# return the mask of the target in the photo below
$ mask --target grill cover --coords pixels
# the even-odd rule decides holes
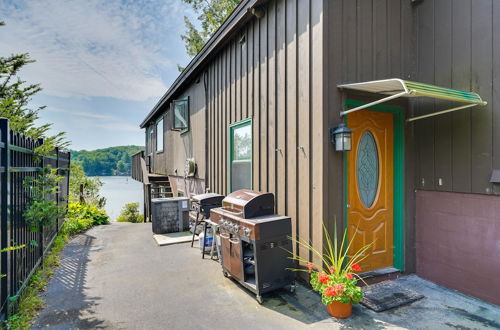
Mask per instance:
[[[274,196],[272,193],[252,191],[244,189],[233,192],[223,199],[222,204],[224,210],[236,214],[245,219],[274,214]]]
[[[198,203],[200,206],[211,205],[218,205],[218,206],[222,205],[222,201],[224,198],[224,196],[219,194],[213,193],[204,193],[206,194],[201,194],[195,195],[191,197],[192,202]]]

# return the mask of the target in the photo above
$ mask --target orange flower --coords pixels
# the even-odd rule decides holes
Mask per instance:
[[[346,273],[346,275],[345,275],[348,280],[352,280],[353,279],[353,275],[350,273]]]
[[[361,268],[359,264],[358,263],[354,263],[354,265],[353,263],[351,267],[352,269],[352,270],[357,272],[361,271]]]
[[[308,272],[311,273],[314,268],[314,265],[311,263],[306,263],[306,265],[304,265],[308,268]]]
[[[326,287],[324,291],[324,294],[328,296],[335,296],[337,293],[335,289],[333,287],[329,286],[330,287]]]
[[[335,273],[335,269],[334,266],[331,266],[329,269],[330,273],[333,274]]]
[[[322,272],[322,274],[321,272],[318,276],[319,283],[320,282],[324,284],[327,284],[329,280],[330,279],[328,275]]]

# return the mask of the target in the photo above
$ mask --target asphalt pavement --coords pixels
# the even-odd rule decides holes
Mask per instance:
[[[73,238],[63,251],[61,264],[43,296],[46,302],[46,308],[40,312],[33,328],[70,329],[314,329],[500,329],[500,307],[495,306],[442,287],[413,275],[401,277],[397,281],[425,295],[423,299],[406,306],[380,313],[376,313],[360,305],[354,306],[352,318],[345,320],[336,320],[328,316],[317,294],[300,285],[294,294],[284,290],[265,296],[265,304],[259,305],[251,294],[229,278],[225,278],[218,263],[207,258],[202,260],[198,249],[190,247],[190,243],[159,247],[152,239],[151,224],[115,223],[97,227]]]

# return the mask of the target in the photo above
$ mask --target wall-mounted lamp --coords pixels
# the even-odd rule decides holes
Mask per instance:
[[[336,151],[350,151],[352,148],[352,131],[342,122],[338,127],[334,127],[330,128],[330,133],[331,141],[334,145]]]
[[[265,9],[264,11],[263,7],[257,6],[258,7],[249,8],[248,11],[253,15],[258,18],[260,18],[264,17],[265,13]]]

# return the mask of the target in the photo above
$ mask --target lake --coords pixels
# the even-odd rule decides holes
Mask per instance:
[[[143,184],[134,180],[130,177],[124,176],[100,176],[99,178],[104,184],[100,190],[100,195],[106,198],[105,210],[113,221],[117,218],[121,210],[126,203],[139,202],[139,210],[142,215],[143,211]]]

